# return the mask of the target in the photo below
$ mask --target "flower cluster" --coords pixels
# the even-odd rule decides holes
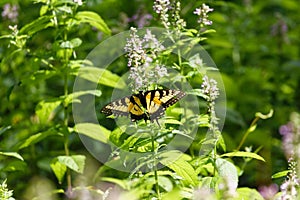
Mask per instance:
[[[155,59],[157,57],[157,53],[160,52],[166,48],[158,41],[158,40],[155,35],[151,33],[151,31],[147,29],[143,39],[144,49],[148,49],[152,54]]]
[[[168,29],[172,26],[175,30],[179,30],[183,29],[186,25],[186,23],[180,16],[181,5],[179,1],[178,0],[174,0],[170,2],[169,0],[155,0],[154,4],[153,9],[160,17],[160,20],[164,27]]]
[[[289,162],[289,168],[291,172],[290,173],[288,176],[286,181],[282,184],[280,188],[282,192],[281,199],[282,200],[289,200],[296,199],[297,197],[297,190],[299,187],[299,181],[297,177],[297,173],[296,168],[297,163],[292,159],[290,159]]]
[[[283,136],[282,139],[282,143],[283,149],[287,157],[287,158],[294,157],[299,160],[300,156],[300,114],[293,112],[290,117],[290,122],[285,125],[282,125],[279,130],[280,134]]]
[[[211,25],[212,23],[212,21],[210,20],[208,20],[208,13],[213,11],[214,10],[205,4],[202,4],[202,7],[198,8],[196,8],[196,9],[193,13],[199,16],[198,20],[197,22],[201,25],[199,26],[207,25]]]
[[[180,17],[181,5],[179,1],[173,1],[173,4],[171,6],[172,9],[170,9],[172,13],[171,16],[172,20],[173,18],[172,23],[173,27],[177,30],[181,30],[186,26],[186,22]]]
[[[129,78],[131,81],[131,85],[133,92],[137,92],[142,90],[146,90],[150,85],[157,83],[163,77],[168,76],[167,68],[163,65],[158,62],[155,62],[157,55],[160,51],[164,50],[165,48],[157,39],[151,32],[150,30],[147,30],[142,40],[137,34],[137,30],[135,28],[131,28],[130,38],[128,39],[124,49],[126,51],[128,59],[128,67],[130,67],[130,71]]]
[[[18,19],[18,6],[16,5],[12,5],[8,3],[4,5],[3,10],[1,16],[2,14],[2,17],[7,19],[11,21],[12,22],[16,23],[18,21],[17,17]]]
[[[124,49],[127,54],[128,60],[128,67],[136,67],[141,65],[145,62],[146,58],[146,53],[144,49],[143,48],[143,43],[139,36],[137,35],[137,31],[135,28],[131,27],[130,32],[130,37],[128,38]]]
[[[212,128],[215,128],[218,123],[218,118],[216,117],[215,108],[215,101],[218,97],[220,93],[219,92],[219,87],[218,89],[216,80],[212,79],[209,79],[207,75],[206,74],[203,78],[203,81],[201,87],[201,91],[205,96],[206,94],[206,100],[208,101],[209,105],[209,110],[211,117],[210,124],[211,122]]]
[[[154,4],[153,9],[158,15],[159,13],[160,19],[164,27],[168,29],[170,25],[169,18],[168,9],[169,11],[170,5],[170,1],[168,0],[155,0]]]
[[[212,79],[209,79],[208,76],[205,75],[203,78],[203,82],[201,86],[202,93],[208,96],[208,99],[206,99],[210,102],[214,102],[217,98],[219,95],[219,87],[218,89],[216,80]]]

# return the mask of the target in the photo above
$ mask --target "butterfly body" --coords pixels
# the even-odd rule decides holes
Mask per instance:
[[[130,114],[131,121],[135,122],[136,121],[144,119],[145,121],[149,120],[152,121],[157,120],[164,115],[166,108],[174,104],[186,95],[184,92],[177,90],[173,90],[167,89],[169,90],[152,90],[143,92],[141,91],[137,94],[133,94],[133,95],[122,98],[118,100],[114,101],[102,108],[101,112],[107,115],[124,116],[129,116]]]

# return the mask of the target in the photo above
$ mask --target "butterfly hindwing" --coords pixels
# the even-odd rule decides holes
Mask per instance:
[[[137,121],[142,119],[154,121],[164,115],[165,109],[174,104],[186,95],[184,92],[177,90],[151,90],[144,92],[140,92],[131,96],[125,97],[121,99],[112,102],[104,107],[101,111],[102,112],[107,115],[124,116],[130,116],[132,121]]]

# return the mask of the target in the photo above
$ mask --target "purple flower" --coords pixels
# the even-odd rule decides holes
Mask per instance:
[[[134,15],[130,18],[129,17],[128,22],[134,22],[137,26],[138,28],[142,28],[149,25],[150,24],[150,20],[154,17],[152,15],[147,13],[145,14],[139,13],[138,11],[138,13]]]
[[[279,129],[279,131],[282,136],[282,146],[287,158],[289,158],[293,156],[297,159],[299,159],[300,157],[300,114],[293,112],[290,117],[290,123],[289,121],[286,125],[282,125]]]
[[[8,3],[4,5],[3,8],[2,14],[1,14],[3,18],[5,18],[11,21],[12,22],[17,22],[18,18],[17,20],[18,14],[18,6],[16,5],[12,5]]]
[[[277,184],[272,184],[268,186],[260,186],[258,189],[260,193],[264,198],[266,200],[272,200],[275,195],[278,191],[279,189]]]
[[[288,124],[280,126],[279,131],[282,136],[282,146],[286,156],[289,158],[290,157],[294,154],[294,135],[292,129],[293,129],[293,125],[290,121]]]

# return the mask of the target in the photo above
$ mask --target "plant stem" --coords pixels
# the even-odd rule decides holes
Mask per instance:
[[[66,130],[64,137],[64,145],[65,155],[68,156],[70,155],[69,151],[68,142],[69,144],[68,134]],[[68,193],[71,192],[72,188],[71,174],[70,169],[67,169],[67,188]],[[64,126],[67,130],[68,124],[68,117],[69,119],[68,112],[68,105],[64,104]],[[66,98],[68,94],[68,76],[66,73],[64,76],[64,94]]]
[[[239,144],[238,148],[237,146],[237,150],[238,152],[244,143],[246,139],[251,132],[251,128],[256,124],[259,119],[259,117],[255,117],[255,118],[252,122],[249,128],[248,128],[241,141]]]
[[[157,166],[156,158],[155,143],[154,145],[155,138],[153,134],[151,136],[152,148],[152,150],[154,162],[153,161],[154,165],[153,167],[154,171],[155,185],[155,187],[156,191],[158,200],[160,200],[161,199],[159,187],[158,181]]]

